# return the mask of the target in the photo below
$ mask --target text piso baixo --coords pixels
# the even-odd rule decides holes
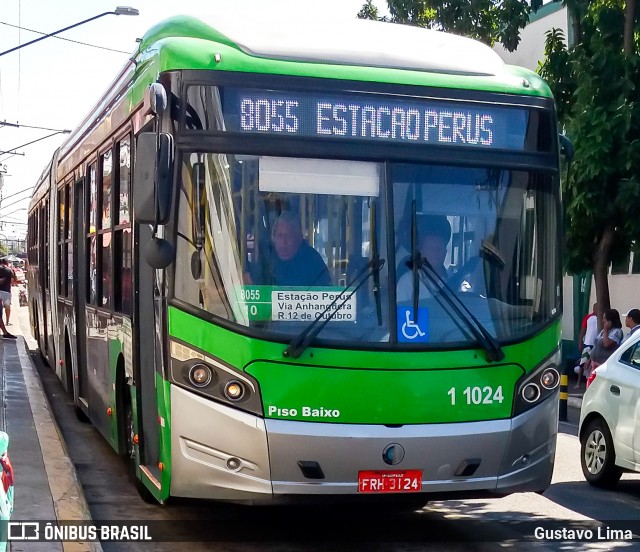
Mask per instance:
[[[296,417],[299,415],[304,418],[312,418],[316,419],[321,418],[336,418],[340,417],[340,411],[336,409],[329,409],[322,407],[317,407],[302,406],[299,411],[297,408],[281,408],[274,405],[269,405],[267,411],[269,416],[284,417]]]

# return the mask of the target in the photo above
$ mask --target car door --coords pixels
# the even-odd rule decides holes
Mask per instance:
[[[611,376],[607,383],[609,398],[612,404],[618,403],[618,412],[617,423],[615,429],[614,444],[618,461],[623,460],[635,463],[640,462],[640,342],[636,341],[628,346],[619,354],[614,354],[607,363],[610,367],[608,371]]]

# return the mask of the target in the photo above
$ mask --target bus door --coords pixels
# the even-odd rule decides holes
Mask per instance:
[[[48,294],[48,276],[49,272],[48,261],[49,234],[48,236],[48,214],[49,202],[47,199],[40,211],[40,222],[39,229],[40,233],[39,240],[42,245],[39,250],[40,255],[38,276],[39,280],[39,287],[42,291],[41,298],[41,303],[37,318],[41,323],[38,329],[39,346],[45,357],[48,358],[48,335],[49,335],[47,323],[47,307],[49,299]],[[50,363],[55,361],[49,359]]]
[[[143,471],[160,482],[160,471],[158,467],[159,455],[159,433],[156,385],[156,371],[162,372],[162,342],[160,338],[164,331],[160,312],[161,301],[156,299],[155,270],[144,261],[141,245],[148,243],[151,239],[151,230],[149,225],[136,225],[137,235],[135,246],[134,258],[140,261],[135,263],[135,289],[134,320],[133,324],[136,365],[134,369],[134,382],[136,387],[138,401],[137,416],[140,441],[140,466],[144,466]]]
[[[75,267],[74,298],[76,324],[75,329],[75,338],[77,357],[77,363],[75,373],[77,384],[74,390],[74,402],[88,415],[87,388],[87,364],[86,331],[87,324],[86,317],[87,277],[80,277],[87,274],[86,258],[87,259],[85,220],[87,220],[86,209],[86,178],[82,178],[76,182],[75,188],[77,197],[75,197],[76,213],[73,223],[74,242],[77,246],[74,250],[73,266]]]

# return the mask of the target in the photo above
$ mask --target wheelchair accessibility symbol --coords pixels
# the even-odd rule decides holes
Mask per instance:
[[[418,321],[416,322],[412,308],[404,307],[398,307],[397,326],[397,337],[399,342],[429,342],[428,329],[428,309],[424,307],[418,307]]]

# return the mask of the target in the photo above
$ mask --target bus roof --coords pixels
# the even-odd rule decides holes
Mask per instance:
[[[550,89],[538,75],[527,69],[505,64],[494,50],[479,41],[448,33],[408,25],[356,19],[339,21],[278,19],[271,22],[259,17],[199,16],[178,15],[160,22],[150,29],[141,40],[137,55],[144,60],[153,55],[162,60],[160,70],[192,68],[279,74],[445,87],[551,97]],[[213,53],[220,54],[221,64],[212,63]]]
[[[175,16],[159,23],[147,32],[140,45],[141,51],[153,42],[169,36],[198,38],[233,46],[250,56],[268,59],[403,69],[473,75],[495,75],[504,71],[504,63],[497,53],[483,43],[461,36],[413,26],[358,19],[334,21],[289,21],[280,19],[278,24],[266,24],[262,18],[228,17],[217,16],[211,24],[189,16]]]

